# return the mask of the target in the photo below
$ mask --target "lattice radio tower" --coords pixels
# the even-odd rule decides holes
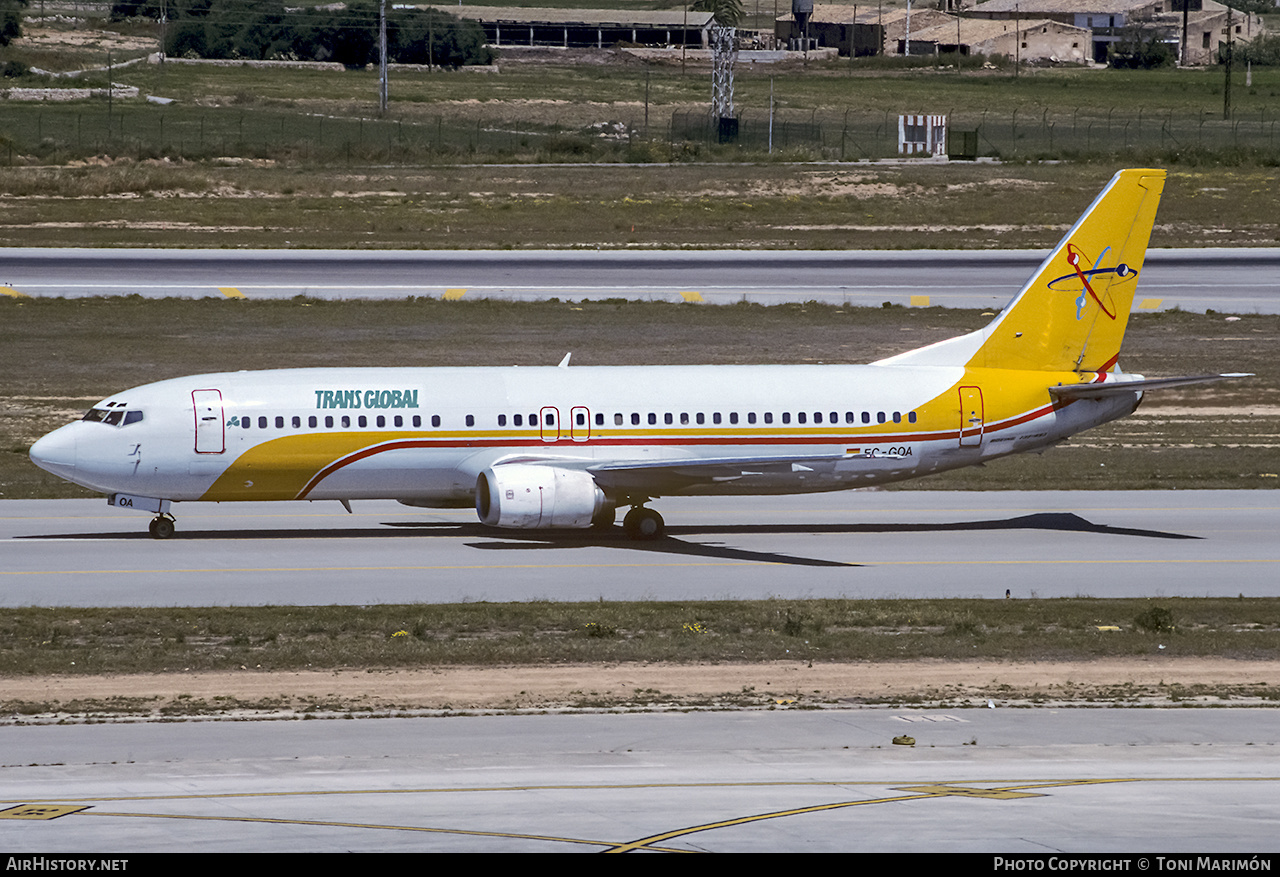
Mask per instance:
[[[738,120],[734,112],[733,95],[734,91],[733,72],[737,57],[736,28],[716,25],[709,30],[713,59],[712,94],[712,111],[717,123],[720,143],[736,140],[738,132]]]

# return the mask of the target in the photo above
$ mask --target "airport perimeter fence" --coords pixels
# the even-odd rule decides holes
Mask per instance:
[[[1130,110],[1116,107],[1103,112],[1098,110],[1057,113],[1045,110],[960,113],[936,112],[946,115],[949,132],[976,132],[979,155],[1015,159],[1087,157],[1092,155],[1172,153],[1195,151],[1247,151],[1265,154],[1280,162],[1280,111],[1265,109],[1224,120],[1220,111],[1187,112]],[[672,114],[671,138],[713,147],[735,146],[744,150],[782,152],[807,151],[830,160],[884,159],[898,155],[898,113],[808,110],[775,112],[771,120],[765,111],[747,111],[739,113],[736,138],[725,141],[718,123],[709,112]]]
[[[202,160],[220,157],[269,158],[328,164],[380,162],[399,165],[454,160],[590,161],[594,160],[647,161],[730,158],[739,153],[834,160],[879,159],[898,155],[898,113],[885,111],[779,109],[770,117],[766,110],[745,109],[739,112],[736,137],[722,142],[720,127],[708,111],[678,112],[646,122],[641,111],[582,128],[545,120],[531,121],[480,115],[464,118],[442,113],[386,119],[304,113],[289,108],[168,106],[97,98],[59,104],[0,100],[0,164],[21,165],[99,155]],[[1002,112],[950,113],[944,108],[925,108],[948,116],[948,130],[976,132],[978,155],[1014,159],[1076,158],[1125,155],[1148,156],[1234,151],[1280,160],[1280,110],[1264,109],[1223,120],[1220,112],[1079,109],[1071,112],[1016,109]]]

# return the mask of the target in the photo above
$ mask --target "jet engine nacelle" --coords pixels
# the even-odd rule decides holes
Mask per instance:
[[[589,528],[596,518],[612,514],[612,504],[588,472],[539,465],[512,463],[498,465],[487,469],[478,476],[476,488],[476,510],[481,521],[487,525],[505,528]]]

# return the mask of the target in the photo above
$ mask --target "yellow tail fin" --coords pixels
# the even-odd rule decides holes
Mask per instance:
[[[1105,371],[1115,367],[1165,180],[1165,170],[1128,169],[1119,171],[1042,264],[1021,291],[993,322],[980,331],[882,361],[887,364],[944,364],[986,368],[1058,371]]]
[[[1165,180],[1164,170],[1128,169],[1118,172],[1003,313],[985,330],[987,338],[968,364],[975,367],[1051,370],[1106,371],[1116,364]]]

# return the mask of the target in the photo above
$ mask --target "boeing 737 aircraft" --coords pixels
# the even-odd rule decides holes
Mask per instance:
[[[391,498],[412,506],[456,507],[474,504],[481,522],[502,528],[581,528],[613,525],[617,506],[630,506],[623,527],[634,538],[658,538],[664,519],[646,503],[665,495],[781,494],[839,490],[917,477],[1046,447],[1074,434],[1133,412],[1147,389],[1219,379],[1221,375],[1148,380],[1121,372],[1116,364],[1166,175],[1161,170],[1131,169],[1119,172],[1005,309],[982,330],[866,365],[570,367],[568,355],[558,367],[299,369],[211,374],[161,381],[109,396],[77,421],[38,440],[29,453],[38,467],[106,495],[113,506],[151,512],[151,535],[166,539],[175,533],[170,503],[182,501],[341,500]]]

